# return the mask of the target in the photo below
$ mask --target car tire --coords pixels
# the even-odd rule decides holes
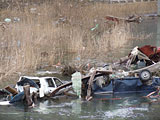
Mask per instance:
[[[139,76],[140,80],[145,81],[143,82],[150,80],[152,76],[151,72],[148,70],[142,70],[139,74]]]

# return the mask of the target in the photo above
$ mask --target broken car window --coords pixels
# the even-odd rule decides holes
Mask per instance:
[[[55,83],[57,86],[57,87],[62,85],[63,83],[59,80],[55,78],[54,77]]]
[[[55,87],[55,86],[51,78],[49,78],[45,80],[48,82],[48,87]]]

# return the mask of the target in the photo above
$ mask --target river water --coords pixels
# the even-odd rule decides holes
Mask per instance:
[[[52,119],[59,120],[87,120],[94,119],[109,120],[107,119],[116,120],[128,120],[132,119],[137,120],[158,120],[159,118],[160,103],[155,101],[157,101],[157,99],[152,99],[152,100],[145,98],[140,95],[136,94],[132,95],[121,95],[117,96],[115,95],[110,98],[107,99],[108,96],[95,97],[92,101],[87,102],[80,99],[67,99],[61,98],[61,100],[58,100],[52,99],[40,101],[35,108],[26,108],[21,104],[14,105],[8,106],[1,106],[0,109],[0,119],[3,120],[54,120]]]
[[[111,120],[132,120],[130,119],[139,120],[159,120],[160,118],[159,114],[160,108],[160,103],[158,99],[149,99],[141,96],[145,96],[147,94],[141,95],[143,94],[126,94],[124,95],[116,95],[108,96],[104,95],[100,96],[95,96],[93,100],[88,102],[81,99],[66,98],[62,97],[61,98],[53,99],[42,100],[37,103],[35,108],[27,108],[21,104],[20,103],[13,105],[4,106],[0,106],[0,120],[88,120],[92,119]],[[138,29],[134,30],[134,34],[153,34],[151,35],[153,36],[148,39],[141,41],[143,40],[133,40],[132,39],[131,44],[125,46],[120,50],[124,50],[123,54],[127,54],[129,50],[136,46],[142,46],[148,44],[153,45],[160,46],[160,18],[156,19],[148,19],[137,25],[136,25]]]

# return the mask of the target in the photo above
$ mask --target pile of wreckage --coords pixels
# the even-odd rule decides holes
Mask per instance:
[[[47,97],[51,97],[57,95],[65,94],[70,95],[74,96],[74,94],[72,95],[72,93],[68,94],[65,92],[69,92],[67,91],[71,90],[71,87],[67,87],[67,86],[71,86],[72,82],[67,83],[63,83],[59,78],[55,77],[35,77],[25,76],[21,76],[14,87],[8,86],[1,90],[1,94],[7,95],[7,102],[1,102],[2,105],[7,104],[14,104],[14,103],[23,101],[27,106],[34,106],[34,102],[35,104],[37,101],[37,99],[39,99]],[[66,87],[68,88],[65,88]],[[63,89],[64,88],[66,89]]]
[[[111,21],[112,21],[118,24],[121,22],[131,23],[132,22],[137,23],[141,23],[143,19],[142,20],[142,16],[134,15],[132,15],[126,18],[117,17],[108,15],[107,17],[106,15],[105,19],[108,21],[106,22]]]
[[[15,87],[8,86],[4,89],[0,91],[6,93],[7,93],[8,99],[8,103],[12,104],[20,101],[25,100],[28,106],[33,106],[35,101],[40,98],[49,97],[53,97],[59,95],[64,95],[74,96],[78,95],[80,97],[84,98],[89,101],[94,95],[99,94],[114,94],[139,92],[142,93],[149,93],[156,90],[156,86],[160,86],[160,77],[153,76],[155,72],[159,71],[160,67],[160,48],[153,46],[147,45],[140,48],[136,46],[129,54],[129,55],[111,64],[107,64],[102,67],[96,68],[91,68],[87,75],[82,77],[81,73],[77,72],[72,75],[72,81],[64,83],[58,78],[54,77],[34,77],[22,76],[18,81]],[[68,92],[71,91],[73,92]]]

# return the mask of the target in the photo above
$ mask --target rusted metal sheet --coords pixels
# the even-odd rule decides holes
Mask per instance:
[[[146,45],[140,48],[138,48],[140,51],[149,57],[150,57],[150,56],[155,54],[157,50],[157,47],[149,45]]]

